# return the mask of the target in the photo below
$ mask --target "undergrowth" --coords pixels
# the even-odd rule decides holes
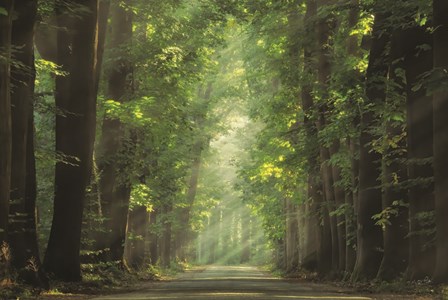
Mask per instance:
[[[109,293],[122,292],[134,290],[143,283],[158,280],[162,277],[164,271],[157,266],[145,264],[137,270],[132,270],[118,263],[106,263],[84,264],[82,266],[83,281],[68,283],[55,280],[51,280],[51,288],[48,292],[25,285],[20,284],[13,280],[7,283],[0,284],[0,300],[23,299],[35,299],[39,295],[44,295],[48,296],[72,294],[94,295],[98,294]]]

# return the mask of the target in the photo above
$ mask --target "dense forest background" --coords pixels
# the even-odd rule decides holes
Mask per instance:
[[[127,272],[155,265],[165,267],[187,262],[237,264],[241,263],[272,264],[285,272],[312,271],[323,277],[355,281],[396,279],[448,281],[448,18],[448,3],[442,0],[280,0],[276,1],[150,0],[0,0],[0,281],[17,280],[48,288],[48,278],[64,281],[80,281],[90,268],[109,265]]]

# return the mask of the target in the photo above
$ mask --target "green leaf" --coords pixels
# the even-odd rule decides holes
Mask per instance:
[[[0,15],[8,16],[8,12],[5,8],[1,7],[0,8]]]

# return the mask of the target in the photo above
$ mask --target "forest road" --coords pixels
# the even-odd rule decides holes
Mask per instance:
[[[231,299],[229,300],[252,299],[262,300],[289,299],[335,299],[350,300],[390,299],[385,294],[378,297],[372,296],[357,296],[349,290],[341,289],[324,284],[301,282],[276,278],[266,274],[254,267],[244,266],[208,266],[204,269],[183,273],[174,280],[158,282],[145,289],[133,293],[96,297],[95,300],[144,300],[149,299],[178,300],[183,299],[212,300]],[[413,297],[406,297],[394,295],[392,299],[418,299]]]

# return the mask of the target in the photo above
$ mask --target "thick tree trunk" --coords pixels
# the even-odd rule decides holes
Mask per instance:
[[[82,15],[74,16],[67,9],[62,1],[57,1],[59,27],[67,29],[58,31],[58,62],[69,74],[64,77],[56,77],[56,107],[65,114],[56,116],[56,151],[65,156],[65,161],[56,163],[54,213],[51,231],[44,263],[46,270],[58,278],[65,281],[81,281],[80,258],[81,227],[86,188],[89,183],[92,168],[93,140],[92,136],[96,115],[95,73],[97,14],[98,0],[84,0],[77,3],[85,9]]]
[[[339,242],[337,220],[336,216],[332,214],[336,209],[335,196],[333,187],[334,185],[332,170],[331,166],[329,165],[330,155],[328,148],[321,146],[320,153],[320,158],[322,163],[321,170],[321,174],[323,183],[324,197],[324,204],[321,208],[321,213],[325,214],[324,218],[328,218],[329,222],[330,229],[331,235],[331,267],[332,271],[336,272],[339,268],[339,247],[338,240]],[[324,126],[319,126],[319,130],[322,130]]]
[[[139,206],[135,207],[129,211],[128,224],[128,239],[126,245],[128,254],[126,260],[128,265],[134,269],[138,269],[142,267],[145,259],[145,249],[146,233],[146,229],[148,225],[149,217],[146,206]]]
[[[129,176],[126,171],[131,160],[129,150],[133,147],[127,147],[125,140],[125,128],[120,120],[106,115],[102,125],[102,134],[99,149],[99,166],[101,174],[100,180],[101,204],[107,232],[104,236],[104,240],[99,243],[111,251],[102,258],[106,261],[123,261],[124,255],[124,247],[126,235],[126,228],[131,187]],[[107,94],[109,99],[122,103],[127,101],[132,91],[132,67],[128,53],[132,36],[132,12],[117,2],[112,5],[111,12],[111,33],[109,45],[112,62],[109,68]]]
[[[98,94],[100,80],[102,71],[105,46],[106,39],[108,26],[108,22],[110,9],[110,0],[99,0],[98,19],[98,36],[97,59],[97,64],[95,76],[95,90]]]
[[[382,254],[380,250],[383,246],[383,240],[381,227],[376,225],[372,216],[381,212],[382,210],[381,182],[380,178],[381,166],[381,157],[372,147],[371,143],[376,137],[372,131],[372,127],[375,126],[376,115],[373,109],[385,101],[385,80],[388,68],[385,53],[390,38],[387,32],[385,33],[382,29],[385,16],[381,14],[376,14],[373,30],[373,37],[366,77],[366,98],[365,109],[361,117],[360,151],[359,168],[360,166],[359,179],[359,195],[357,209],[357,226],[358,230],[357,239],[357,258],[355,267],[352,276],[352,280],[370,279],[376,277],[382,258]],[[374,107],[368,107],[369,104]]]
[[[320,226],[318,222],[316,205],[314,201],[320,197],[319,195],[316,195],[317,190],[313,186],[310,177],[308,178],[307,195],[308,199],[306,201],[304,207],[305,207],[304,216],[305,228],[303,241],[304,243],[302,248],[304,251],[302,254],[301,267],[307,270],[312,271],[316,271],[318,263],[318,233]]]
[[[19,274],[19,279],[34,285],[48,288],[48,282],[41,268],[40,258],[37,241],[36,222],[36,179],[34,155],[34,129],[33,106],[35,73],[34,64],[34,27],[37,11],[37,1],[33,0],[20,1],[20,5],[16,2],[14,7],[17,17],[13,22],[12,33],[12,45],[17,49],[12,58],[21,65],[14,64],[11,68],[11,81],[13,85],[11,96],[12,110],[12,156],[11,189],[10,222],[8,234],[8,239],[12,254],[12,265]]]
[[[333,185],[335,201],[335,209],[338,210],[338,213],[335,217],[337,222],[337,235],[338,239],[337,243],[338,249],[338,265],[340,271],[344,271],[346,264],[346,224],[345,215],[339,210],[344,206],[345,202],[345,192],[341,185],[342,178],[341,169],[339,166],[334,165],[330,168],[332,169]],[[340,145],[339,141],[335,141],[330,148],[330,156],[337,155],[339,151]]]
[[[12,19],[12,10],[14,1],[10,0],[1,0],[0,5],[7,13],[8,15],[0,14],[0,247],[6,240],[8,222],[10,199],[11,169],[12,136],[11,121],[10,76],[11,37]]]
[[[317,30],[318,51],[317,52],[318,59],[317,68],[317,77],[319,84],[316,91],[320,100],[318,104],[319,116],[317,122],[317,127],[319,131],[324,130],[326,126],[329,126],[328,115],[331,106],[329,98],[328,90],[331,73],[331,53],[329,45],[331,34],[334,28],[334,22],[332,13],[325,12],[326,6],[333,4],[333,0],[316,0],[318,9],[322,14],[318,13]],[[329,147],[324,145],[320,145],[321,172],[323,181],[324,197],[327,211],[323,210],[324,213],[329,215],[331,232],[331,265],[334,272],[339,271],[339,241],[337,219],[336,215],[332,214],[336,209],[336,204],[334,184],[333,171],[329,162],[331,155]]]
[[[284,79],[285,83],[289,85],[297,94],[296,96],[299,101],[300,97],[299,88],[300,84],[299,74],[300,62],[302,49],[298,37],[299,31],[302,25],[302,20],[299,14],[298,6],[300,5],[299,1],[295,1],[288,13],[288,49],[289,63],[292,67],[292,71]],[[300,244],[299,235],[299,210],[298,206],[291,197],[286,196],[285,202],[286,228],[285,248],[286,254],[286,272],[295,272],[299,269],[300,259],[299,248]],[[297,119],[294,125],[291,126],[291,130],[292,134],[289,138],[291,144],[294,149],[299,149],[300,145],[298,131],[303,120]],[[296,105],[299,109],[300,104]]]
[[[315,234],[317,235],[317,262],[313,263],[312,253],[307,254],[311,260],[305,263],[310,266],[316,265],[318,272],[323,275],[327,273],[331,268],[331,233],[329,216],[324,206],[323,193],[320,173],[319,156],[319,150],[317,146],[317,128],[315,116],[316,105],[313,102],[312,90],[313,92],[312,79],[302,85],[302,105],[304,113],[304,124],[305,128],[307,153],[310,153],[307,159],[308,167],[308,196],[309,206],[311,210],[310,217],[317,219],[315,223],[317,224],[316,232],[308,231],[308,240],[316,239]],[[317,5],[315,0],[308,0],[305,21],[306,34],[308,39],[308,43],[304,43],[304,73],[311,78],[316,77],[314,63],[312,59],[316,51],[317,40],[314,19],[317,14]],[[311,218],[310,223],[313,223]]]
[[[434,185],[432,181],[433,173],[432,163],[433,147],[433,116],[432,97],[428,95],[425,85],[418,89],[413,88],[421,81],[421,75],[432,70],[433,62],[433,49],[422,51],[416,46],[425,45],[432,45],[432,36],[426,27],[416,27],[406,30],[406,39],[409,44],[408,49],[410,50],[405,57],[405,66],[407,86],[407,121],[408,135],[408,174],[411,185],[409,191],[409,215],[410,231],[409,240],[410,244],[409,255],[409,263],[406,276],[411,280],[417,280],[432,276],[434,270],[435,254],[433,227],[434,197]]]
[[[385,134],[387,141],[399,139],[396,146],[387,145],[383,157],[383,212],[389,211],[385,217],[387,217],[387,223],[383,228],[384,245],[383,258],[378,273],[377,278],[384,280],[391,280],[397,277],[405,271],[408,262],[409,248],[409,241],[407,236],[409,232],[408,213],[408,195],[407,190],[403,186],[407,179],[407,172],[405,163],[406,149],[406,141],[403,135],[402,123],[387,118],[385,121]],[[401,115],[404,113],[405,92],[405,83],[399,73],[403,68],[404,46],[403,31],[399,29],[392,35],[391,50],[391,64],[389,70],[389,93],[386,106],[389,112]]]
[[[433,130],[434,134],[434,186],[436,222],[436,261],[433,279],[437,282],[448,282],[448,221],[448,164],[448,122],[447,118],[448,112],[448,91],[445,86],[437,88],[433,95],[433,122],[434,126]],[[434,67],[436,74],[446,79],[446,72],[448,68],[448,56],[446,55],[448,51],[448,20],[446,16],[448,15],[448,1],[440,0],[433,0],[434,31],[433,35],[434,41],[433,47],[434,51]]]

